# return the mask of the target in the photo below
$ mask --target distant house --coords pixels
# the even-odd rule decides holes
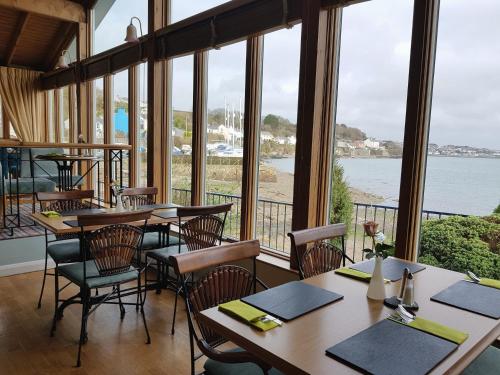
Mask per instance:
[[[287,143],[291,145],[296,145],[296,137],[294,136],[288,136],[287,139]]]
[[[278,144],[283,145],[287,143],[287,139],[284,137],[276,137],[275,140]]]
[[[365,144],[364,141],[357,140],[352,142],[353,147],[357,149],[361,149],[365,148]]]
[[[128,128],[129,124],[128,119],[128,115],[124,108],[119,108],[115,111],[114,116],[114,123],[115,131],[120,131],[124,133],[128,133]]]
[[[274,141],[275,139],[275,138],[270,132],[264,131],[260,134],[261,142],[268,141]]]
[[[380,142],[373,139],[374,138],[369,138],[364,141],[364,145],[366,148],[375,149],[379,149],[380,147]]]
[[[186,132],[182,129],[176,128],[178,127],[173,127],[172,132],[172,136],[177,137],[184,137],[185,133]]]
[[[210,134],[219,134],[219,127],[216,125],[209,125],[207,128],[207,132]]]

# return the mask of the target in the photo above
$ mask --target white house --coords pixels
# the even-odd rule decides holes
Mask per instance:
[[[291,145],[296,145],[296,137],[292,135],[293,136],[288,136],[287,139],[287,143]]]
[[[260,136],[261,140],[261,142],[268,141],[274,141],[275,139],[273,135],[269,132],[265,131],[262,131]]]
[[[376,139],[371,138],[364,140],[364,144],[366,148],[377,149],[381,148],[380,147],[380,142],[375,140]]]

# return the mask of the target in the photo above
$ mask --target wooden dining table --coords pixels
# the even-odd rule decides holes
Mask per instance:
[[[58,235],[72,233],[80,230],[80,228],[68,225],[65,222],[77,221],[77,216],[70,216],[48,217],[39,212],[31,214],[32,219],[38,224],[47,229],[54,234]],[[148,221],[148,225],[163,224],[178,222],[177,211],[175,207],[165,208],[155,209],[151,217]],[[112,208],[102,208],[102,214],[111,213],[126,212],[122,209]],[[83,228],[86,230],[92,231],[100,228],[100,226],[92,226]],[[144,225],[143,221],[135,223],[138,225]]]
[[[267,332],[261,332],[221,312],[215,307],[201,312],[198,319],[242,348],[252,353],[269,364],[287,374],[355,374],[360,372],[327,356],[325,350],[366,329],[389,316],[393,311],[381,302],[368,300],[366,296],[368,283],[339,275],[333,271],[302,281],[343,295],[343,299],[288,322]],[[464,278],[463,274],[426,265],[426,269],[414,274],[415,299],[419,305],[417,316],[437,322],[470,334],[468,339],[438,365],[430,374],[460,374],[469,363],[500,336],[500,321],[439,303],[431,301],[430,297]],[[387,297],[398,294],[401,281],[386,284]],[[418,352],[419,347],[405,347],[402,351]]]

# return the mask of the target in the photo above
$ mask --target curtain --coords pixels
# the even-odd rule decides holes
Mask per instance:
[[[45,109],[44,94],[40,87],[39,77],[42,73],[23,69],[0,67],[0,95],[5,109],[18,138],[22,141],[29,142],[41,142],[45,140]]]

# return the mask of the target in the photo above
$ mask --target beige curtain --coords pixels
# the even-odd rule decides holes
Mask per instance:
[[[0,95],[5,109],[18,138],[22,141],[29,142],[41,142],[45,140],[45,109],[44,94],[40,87],[39,77],[42,73],[23,69],[0,67]]]

